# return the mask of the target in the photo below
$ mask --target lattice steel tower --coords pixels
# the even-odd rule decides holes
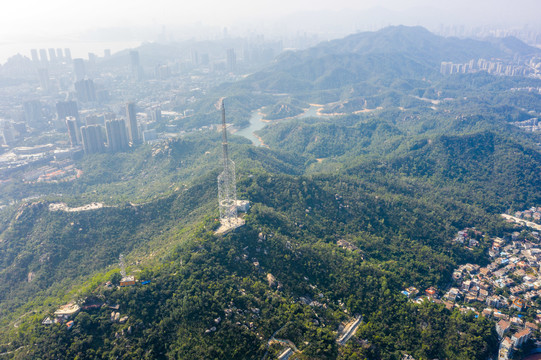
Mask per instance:
[[[218,177],[218,193],[219,201],[220,221],[222,225],[235,227],[238,226],[237,201],[236,186],[235,167],[235,163],[229,159],[225,115],[225,108],[223,99],[221,99],[222,131],[223,164],[224,168],[223,172]]]

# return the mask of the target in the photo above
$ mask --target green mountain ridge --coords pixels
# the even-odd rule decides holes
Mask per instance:
[[[438,74],[439,61],[527,53],[531,50],[513,39],[488,42],[438,37],[421,28],[393,27],[374,33],[361,33],[300,52],[284,54],[273,66],[233,84],[223,84],[194,106],[197,114],[185,121],[190,125],[220,121],[214,105],[219,93],[230,94],[225,103],[238,127],[255,108],[287,116],[318,100],[327,106],[326,111],[357,111],[368,105],[371,111],[335,116],[276,121],[259,132],[267,147],[253,147],[246,138],[230,136],[230,156],[236,164],[238,199],[250,200],[251,210],[242,216],[247,224],[224,235],[218,235],[217,176],[221,169],[221,141],[218,132],[206,131],[120,154],[89,156],[78,163],[84,175],[57,195],[59,186],[13,182],[3,186],[3,196],[17,198],[49,193],[39,201],[29,200],[3,211],[0,226],[0,356],[9,359],[275,359],[285,347],[270,340],[281,339],[295,349],[294,359],[402,359],[406,353],[417,359],[487,359],[499,350],[493,321],[472,312],[447,309],[443,302],[413,302],[400,292],[411,285],[422,291],[434,285],[441,293],[453,285],[452,273],[461,263],[488,264],[492,237],[510,238],[516,228],[498,215],[502,212],[541,205],[541,141],[538,133],[528,133],[510,124],[537,116],[537,96],[516,89],[539,85],[539,80],[496,76],[483,73],[443,77]],[[64,324],[43,325],[43,320],[68,301],[88,306],[75,314],[71,330]],[[48,205],[62,200],[73,207],[100,200],[110,207],[80,212],[50,211]],[[474,227],[484,233],[475,248],[453,241],[458,231]],[[337,344],[340,324],[362,316],[360,325],[346,345]],[[119,254],[125,254],[127,272],[138,280],[134,286],[119,287]],[[533,321],[535,307],[523,312],[526,320]]]
[[[313,178],[271,174],[259,174],[240,181],[239,186],[253,204],[246,226],[225,237],[211,236],[212,220],[205,221],[202,228],[180,242],[176,251],[164,258],[161,265],[144,269],[139,278],[152,280],[151,285],[110,291],[97,284],[91,292],[112,304],[118,303],[122,312],[130,316],[128,322],[120,327],[109,322],[107,310],[81,312],[76,318],[77,328],[71,335],[62,325],[45,328],[37,322],[25,335],[36,339],[36,345],[20,353],[37,358],[53,358],[60,354],[90,358],[108,356],[151,358],[203,358],[207,357],[258,358],[265,352],[264,342],[256,336],[266,339],[279,327],[289,324],[283,335],[297,344],[307,357],[333,358],[338,354],[333,331],[345,315],[336,302],[343,300],[350,313],[364,313],[368,322],[363,333],[371,334],[370,321],[382,321],[394,327],[399,326],[388,317],[411,312],[410,306],[398,293],[399,288],[412,283],[423,286],[447,281],[455,261],[464,255],[461,250],[441,241],[462,226],[475,222],[479,215],[467,208],[458,208],[445,215],[444,206],[435,211],[434,204],[409,198],[404,188],[389,194],[385,183],[364,183],[358,179],[329,176]],[[392,346],[371,336],[373,347],[364,350],[378,357],[398,351],[403,343]],[[261,316],[234,315],[237,320],[245,319],[240,326],[223,312],[231,304],[242,309],[258,308]],[[345,236],[362,250],[362,254],[339,250],[335,242]],[[325,302],[329,309],[312,310],[310,306],[296,303],[299,297],[308,297]],[[225,323],[210,337],[204,335],[206,326],[220,316]],[[272,273],[283,289],[277,293],[266,285],[266,273]],[[435,217],[449,219],[457,216],[456,222],[443,232]],[[453,352],[441,344],[430,351],[452,357]],[[316,318],[328,325],[320,329],[309,321],[315,314]],[[424,311],[441,313],[441,308],[428,305]],[[394,313],[382,314],[375,309],[396,308]],[[124,335],[111,342],[114,332],[124,330]],[[414,324],[421,319],[410,317],[404,324]],[[266,241],[258,241],[258,231],[267,235]],[[419,330],[398,329],[392,331],[405,331],[412,336]],[[409,344],[410,349],[421,351],[420,344]],[[488,331],[487,322],[479,321],[478,326]],[[156,222],[150,219],[144,222],[151,229]],[[256,329],[244,328],[250,322],[255,323]],[[445,321],[454,322],[444,311]],[[342,194],[341,200],[335,197],[336,192]],[[481,345],[488,352],[488,342]],[[131,335],[125,333],[131,325]],[[445,333],[446,328],[436,327]]]

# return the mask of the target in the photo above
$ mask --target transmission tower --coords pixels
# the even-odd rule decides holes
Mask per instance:
[[[220,221],[222,226],[233,227],[241,225],[238,220],[237,213],[236,177],[235,176],[235,163],[229,159],[225,115],[225,108],[223,99],[221,99],[222,129],[223,166],[224,168],[223,172],[218,177],[218,193],[219,201]]]

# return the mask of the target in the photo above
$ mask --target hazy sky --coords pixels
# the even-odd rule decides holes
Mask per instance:
[[[182,2],[171,0],[4,0],[0,10],[0,41],[33,41],[45,38],[49,40],[59,35],[75,37],[91,28],[168,26],[168,28],[184,26],[199,22],[204,25],[225,26],[229,27],[252,20],[252,24],[256,24],[260,21],[271,23],[292,14],[309,11],[328,11],[331,17],[334,11],[347,9],[356,10],[366,10],[376,7],[382,7],[393,11],[414,13],[418,15],[415,21],[422,25],[423,10],[427,9],[427,21],[435,14],[440,17],[439,21],[463,21],[469,24],[477,22],[484,24],[490,23],[501,24],[505,23],[539,25],[540,21],[538,17],[541,12],[541,0],[407,0],[233,0],[191,0]]]

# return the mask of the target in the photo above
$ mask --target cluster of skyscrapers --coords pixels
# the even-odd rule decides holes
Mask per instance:
[[[69,48],[62,49],[60,48],[55,49],[53,48],[49,48],[48,51],[45,49],[40,49],[38,54],[38,49],[31,49],[31,58],[33,62],[37,63],[48,64],[49,62],[54,63],[59,62],[64,60],[69,61],[71,60],[71,52]]]
[[[60,119],[65,119],[71,145],[74,147],[81,146],[86,154],[101,153],[107,151],[112,152],[125,151],[130,147],[140,142],[139,132],[137,123],[135,103],[128,103],[126,106],[126,112],[127,122],[123,119],[116,119],[115,114],[109,114],[98,116],[89,116],[85,118],[85,124],[82,125],[77,107],[76,101],[57,102],[57,111]]]
[[[445,75],[472,73],[481,71],[485,71],[490,74],[506,76],[520,76],[540,78],[541,76],[541,59],[535,56],[534,56],[515,63],[507,63],[500,60],[473,59],[465,63],[441,62],[440,69],[441,74]]]

